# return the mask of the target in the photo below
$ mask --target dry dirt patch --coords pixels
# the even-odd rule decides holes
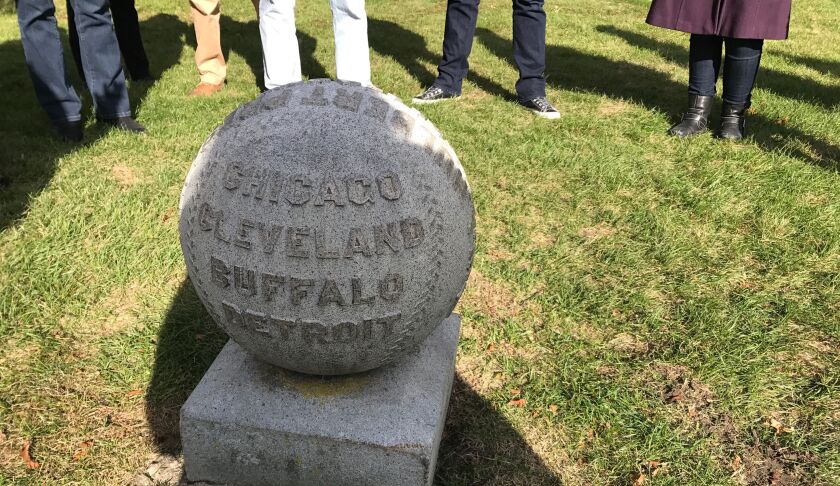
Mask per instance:
[[[111,172],[113,177],[121,186],[131,186],[137,184],[140,180],[136,173],[136,170],[130,167],[123,165],[113,165]]]
[[[723,467],[731,471],[733,479],[746,486],[792,486],[812,483],[813,469],[816,458],[809,454],[799,452],[783,446],[776,437],[769,441],[762,441],[754,429],[748,438],[738,429],[730,415],[717,409],[715,396],[712,388],[694,378],[688,368],[676,365],[664,364],[656,368],[660,378],[660,396],[666,406],[675,408],[677,422],[682,424],[685,431],[709,438],[719,451],[716,458]]]
[[[600,223],[594,226],[581,228],[578,234],[583,237],[587,239],[592,241],[604,238],[609,236],[615,233],[615,229],[604,223]]]
[[[514,292],[504,285],[490,280],[477,270],[473,269],[468,280],[465,291],[459,303],[459,307],[467,307],[494,321],[501,321],[517,316],[522,310],[522,306],[517,300]]]

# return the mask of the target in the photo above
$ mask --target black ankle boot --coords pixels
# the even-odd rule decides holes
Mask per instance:
[[[123,116],[115,118],[98,118],[98,120],[106,124],[121,130],[136,133],[141,133],[145,131],[145,127],[130,116]]]
[[[739,104],[731,104],[724,102],[722,106],[720,127],[715,134],[717,138],[733,140],[741,140],[745,135],[745,113],[749,107],[749,103]]]
[[[709,96],[689,95],[689,109],[684,113],[680,122],[669,129],[668,134],[682,138],[700,133],[706,129],[708,125],[708,120],[712,107],[714,96]]]
[[[54,132],[59,139],[66,142],[81,142],[83,138],[83,122],[79,120],[77,121],[61,121],[53,122]]]

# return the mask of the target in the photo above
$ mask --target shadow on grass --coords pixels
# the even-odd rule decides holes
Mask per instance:
[[[490,403],[471,389],[460,377],[456,375],[438,462],[436,484],[455,485],[480,484],[519,485],[555,485],[561,483],[520,435]],[[150,385],[147,391],[146,413],[159,453],[176,455],[181,452],[179,428],[179,410],[225,344],[227,337],[214,323],[197,296],[191,283],[189,279],[181,284],[161,327],[156,345],[155,361]]]
[[[840,77],[840,61],[831,61],[807,56],[784,53],[780,53],[779,55],[791,62],[796,63],[814,70],[818,71],[827,76]]]
[[[0,231],[20,220],[28,210],[29,202],[39,194],[52,178],[58,160],[83,146],[93,144],[108,131],[101,125],[86,130],[84,143],[80,145],[61,142],[53,137],[49,120],[36,100],[32,84],[26,66],[22,45],[18,39],[0,44],[0,63],[3,67],[3,75],[0,79],[0,104],[3,108],[3,115],[0,119],[0,131],[3,135],[0,145]],[[157,80],[164,71],[177,62],[182,48],[182,37],[188,27],[174,16],[161,14],[142,22],[141,27],[149,54],[153,79]],[[89,96],[85,90],[78,89],[81,85],[75,71],[75,64],[69,55],[70,51],[66,34],[62,29],[61,33],[65,55],[65,66],[83,102],[83,113],[88,115],[91,106]],[[129,95],[135,112],[141,106],[149,89],[155,81],[129,83]]]
[[[687,87],[672,80],[667,74],[641,65],[611,59],[564,46],[548,45],[546,55],[550,62],[546,70],[547,83],[558,89],[594,93],[617,99],[631,100],[653,110],[657,110],[669,115],[676,122],[685,107]],[[748,116],[749,135],[763,150],[770,151],[778,150],[801,161],[835,172],[840,171],[840,147],[790,126],[784,120],[773,120],[757,112]],[[511,41],[485,28],[477,28],[477,37],[495,55],[515,66],[510,54]],[[663,42],[655,48],[673,51],[676,47]]]
[[[780,71],[762,66],[758,76],[757,85],[781,96],[830,109],[840,104],[840,88],[834,86],[823,84],[815,80]],[[688,42],[684,45],[663,41],[631,31],[617,28],[613,26],[601,25],[596,28],[597,31],[620,38],[637,48],[655,52],[668,61],[678,64],[687,66],[689,57]],[[819,64],[817,59],[793,56],[792,59],[796,59],[810,66],[819,66],[829,73],[833,63],[826,62]],[[832,68],[837,69],[836,65]]]
[[[441,54],[429,51],[423,37],[418,34],[390,21],[369,17],[368,21],[369,29],[368,33],[370,46],[381,55],[389,57],[401,64],[411,76],[415,78],[421,86],[428,87],[435,81],[436,75],[426,67],[426,63],[437,65]],[[515,100],[515,96],[511,92],[492,80],[474,73],[469,73],[466,78],[484,91],[493,95],[507,99]]]

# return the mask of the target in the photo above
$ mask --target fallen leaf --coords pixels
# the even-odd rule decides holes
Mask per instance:
[[[518,399],[512,400],[508,402],[508,405],[519,408],[524,407],[527,401],[525,398],[522,398]]]
[[[23,444],[20,455],[28,469],[35,469],[39,468],[40,464],[32,459],[30,455],[30,450],[31,442],[26,440]]]
[[[80,443],[79,448],[73,456],[73,460],[77,461],[88,454],[90,448],[93,444],[93,440],[88,440]]]
[[[769,421],[769,425],[776,431],[776,434],[787,433],[793,432],[793,428],[786,426],[780,421],[774,417],[770,417]]]
[[[651,476],[651,477],[655,477],[661,474],[664,474],[667,468],[667,463],[663,463],[655,460],[652,460],[647,462],[647,469]]]
[[[493,345],[492,343],[487,346],[486,351],[489,353],[493,352],[495,349],[494,343]]]
[[[510,394],[513,396],[517,396],[521,394],[521,389],[516,389],[516,388],[510,390]]]
[[[550,404],[548,408],[549,412],[556,415],[558,411],[558,406],[554,404]]]
[[[143,389],[134,389],[129,391],[125,394],[129,397],[131,397],[139,395],[143,393]]]
[[[739,455],[736,455],[733,459],[730,464],[731,468],[736,472],[740,470],[743,464],[742,459]]]
[[[640,486],[643,484],[647,481],[647,477],[642,472],[633,484],[633,486]]]

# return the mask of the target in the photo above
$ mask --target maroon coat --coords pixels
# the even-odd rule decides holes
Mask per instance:
[[[748,39],[787,39],[791,7],[791,0],[653,0],[647,19],[648,24],[689,33]]]

